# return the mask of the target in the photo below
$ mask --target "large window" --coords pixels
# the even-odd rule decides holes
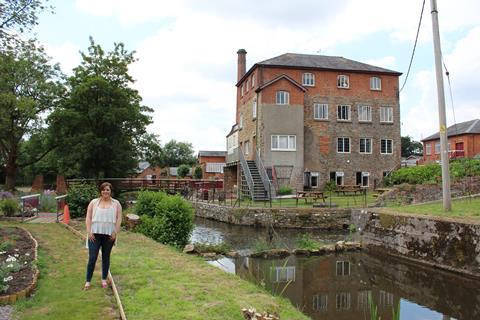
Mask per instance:
[[[337,310],[349,310],[351,306],[351,296],[350,292],[341,292],[336,294],[336,306]]]
[[[305,86],[313,86],[315,85],[315,81],[314,74],[310,73],[304,73],[302,77],[302,84]]]
[[[393,152],[393,141],[390,139],[381,139],[381,154],[392,154]]]
[[[367,121],[371,122],[372,120],[372,110],[371,106],[365,105],[362,105],[358,106],[358,120],[361,121]]]
[[[312,301],[312,307],[314,311],[322,311],[324,312],[328,310],[328,294],[316,294],[318,295],[314,295]]]
[[[425,145],[426,155],[431,155],[431,145],[430,143],[426,143]]]
[[[318,188],[319,182],[319,172],[311,172],[310,175],[310,187],[313,188]]]
[[[271,150],[282,151],[295,151],[296,149],[296,136],[294,135],[272,135],[271,138]]]
[[[350,274],[350,262],[348,261],[336,261],[336,275],[339,276],[349,276]]]
[[[348,105],[338,105],[337,108],[337,120],[346,121],[350,121],[351,119],[350,110],[350,106]]]
[[[440,154],[441,149],[440,144],[440,142],[436,142],[435,145],[435,154]]]
[[[271,270],[273,278],[272,280],[277,283],[280,282],[294,282],[295,280],[295,275],[296,267],[294,266],[281,266],[279,267],[272,267],[273,270]]]
[[[289,103],[289,92],[285,91],[277,91],[276,94],[276,104],[279,105],[288,105]]]
[[[257,101],[255,100],[253,100],[252,111],[252,117],[254,120],[257,116]]]
[[[370,80],[370,89],[373,90],[381,90],[381,79],[378,77],[371,77]]]
[[[332,171],[331,173],[330,171],[330,181],[334,181],[336,184],[337,185],[343,185],[344,183],[343,184],[344,178],[343,180],[344,174],[344,172],[336,172]]]
[[[360,138],[359,151],[361,153],[368,154],[372,153],[372,139],[370,138]]]
[[[337,78],[337,87],[340,88],[349,88],[349,77],[346,75],[338,75]]]
[[[324,104],[316,103],[314,105],[314,119],[319,120],[327,120],[328,118],[328,104]]]
[[[393,108],[391,107],[380,107],[380,122],[384,122],[391,123],[393,122]]]
[[[350,153],[350,138],[345,137],[341,137],[337,139],[337,152],[340,153]]]
[[[369,183],[369,176],[370,176],[369,172],[356,172],[356,184],[364,187],[368,187]]]

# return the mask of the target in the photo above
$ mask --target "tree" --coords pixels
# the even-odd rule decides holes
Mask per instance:
[[[45,10],[51,10],[53,13],[53,7],[43,4],[49,1],[47,0],[44,1],[40,0],[0,0],[0,46],[1,50],[8,48],[13,50],[13,46],[18,44],[19,40],[15,33],[23,33],[31,30],[34,26],[38,24],[38,14]]]
[[[178,168],[177,170],[177,174],[179,178],[185,178],[188,174],[190,171],[190,166],[189,166],[185,164],[181,164]]]
[[[138,137],[137,141],[139,156],[139,161],[147,161],[151,167],[157,167],[155,166],[161,167],[163,166],[162,161],[162,150],[160,142],[157,135],[148,133],[146,133]]]
[[[33,42],[28,42],[16,51],[0,51],[0,158],[5,171],[5,189],[13,190],[15,186],[15,180],[18,168],[26,166],[37,161],[47,154],[54,146],[33,155],[25,162],[19,164],[20,146],[24,137],[35,135],[43,124],[42,115],[55,107],[63,93],[63,88],[60,82],[61,74],[58,65],[53,66],[48,63],[48,59],[42,49],[37,47]]]
[[[183,142],[178,142],[175,140],[171,140],[163,147],[162,154],[162,162],[163,166],[173,167],[177,167],[181,164],[185,164],[192,165],[196,163],[196,159],[194,155],[193,147],[191,143]]]
[[[106,53],[91,37],[87,55],[83,52],[81,65],[74,69],[74,75],[68,79],[69,94],[62,106],[49,117],[50,129],[55,133],[56,143],[59,147],[57,154],[60,170],[64,175],[91,178],[114,177],[123,177],[132,172],[137,167],[140,154],[138,150],[138,138],[146,133],[146,126],[151,123],[151,117],[145,113],[152,112],[150,108],[141,105],[141,98],[138,92],[130,87],[134,81],[128,73],[128,66],[135,61],[133,53],[126,51],[122,43],[114,44],[113,51]]]
[[[202,167],[200,166],[196,166],[193,173],[195,179],[202,179],[203,174],[202,169]]]
[[[409,136],[402,136],[401,139],[401,156],[404,157],[408,157],[412,155],[422,155],[423,151],[423,145],[421,142],[415,141]]]

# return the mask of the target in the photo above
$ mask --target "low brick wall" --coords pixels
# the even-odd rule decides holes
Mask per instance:
[[[271,224],[275,227],[280,228],[303,228],[333,230],[340,230],[347,229],[350,224],[351,214],[352,209],[344,208],[260,208],[232,207],[206,203],[202,202],[191,202],[194,207],[196,216],[239,225],[254,226],[261,226],[265,227]]]
[[[375,209],[352,211],[352,221],[361,229],[361,237],[363,246],[371,250],[379,250],[383,252],[400,256],[418,262],[476,277],[480,277],[480,223],[476,222],[469,223],[447,218],[395,214]]]

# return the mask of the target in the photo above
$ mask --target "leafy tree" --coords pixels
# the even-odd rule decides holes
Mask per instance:
[[[51,10],[53,13],[53,7],[45,4],[48,0],[43,1],[41,0],[0,0],[0,52],[4,49],[8,49],[10,50],[21,42],[16,35],[18,33],[23,33],[31,30],[34,26],[38,24],[38,14],[45,10]]]
[[[423,152],[423,145],[421,142],[415,141],[409,136],[402,136],[401,139],[401,156],[404,157],[408,157],[412,155],[421,155]]]
[[[139,135],[137,142],[139,154],[139,160],[147,161],[152,167],[158,166],[161,167],[163,166],[162,161],[162,148],[160,142],[157,135],[148,133],[146,133],[140,136]]]
[[[177,167],[181,164],[185,164],[192,165],[196,163],[196,159],[194,155],[193,147],[191,143],[183,142],[178,142],[175,140],[171,140],[163,147],[162,154],[162,162],[163,166],[173,167]]]
[[[6,190],[13,190],[15,186],[15,178],[19,167],[24,167],[39,160],[49,152],[55,145],[40,151],[30,156],[27,162],[19,163],[20,151],[20,145],[25,136],[34,137],[43,124],[42,115],[55,107],[63,93],[63,88],[60,83],[61,74],[58,65],[53,66],[48,63],[48,59],[42,49],[37,47],[33,42],[28,42],[15,51],[0,51],[0,158],[6,174],[5,185]]]
[[[74,75],[68,79],[69,94],[62,106],[49,117],[50,129],[55,133],[56,143],[59,147],[57,154],[60,171],[67,176],[78,176],[91,178],[114,177],[122,177],[131,172],[137,167],[139,155],[137,138],[146,133],[146,126],[151,123],[151,117],[145,113],[152,112],[150,108],[141,105],[141,98],[138,92],[130,87],[134,81],[128,72],[128,66],[135,61],[134,52],[127,52],[122,43],[115,43],[113,51],[107,53],[90,38],[90,44],[87,54],[82,53],[82,64],[74,69]]]
[[[202,179],[203,174],[202,167],[200,166],[196,166],[193,173],[195,179]]]
[[[177,174],[179,178],[185,178],[188,174],[190,170],[190,168],[189,166],[185,164],[181,164],[178,168],[177,170]]]

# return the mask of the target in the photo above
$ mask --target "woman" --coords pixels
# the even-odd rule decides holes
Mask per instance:
[[[101,197],[91,200],[87,209],[86,222],[87,238],[89,253],[89,258],[87,266],[86,279],[84,290],[90,289],[91,281],[100,247],[102,251],[102,288],[107,288],[107,279],[110,263],[110,254],[121,226],[122,216],[122,208],[119,202],[111,197],[112,191],[112,184],[105,182],[100,185]]]

